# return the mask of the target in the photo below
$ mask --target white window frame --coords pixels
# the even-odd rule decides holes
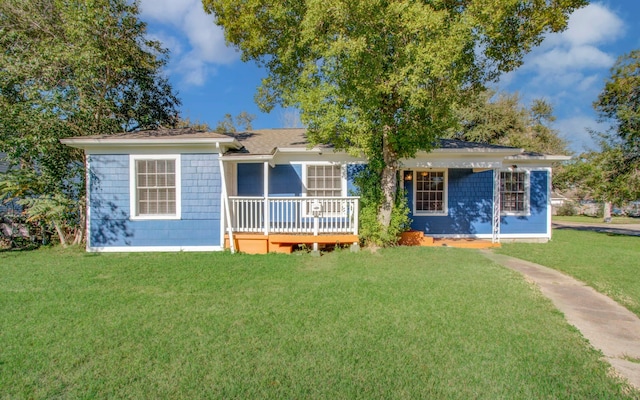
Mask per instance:
[[[177,220],[181,219],[181,154],[154,154],[150,155],[144,154],[132,154],[129,161],[130,179],[130,220]],[[160,160],[175,161],[176,213],[172,214],[142,215],[137,215],[137,187],[136,162],[142,160]]]
[[[313,166],[331,166],[340,168],[341,184],[340,196],[318,196],[320,199],[324,197],[330,198],[339,197],[347,197],[347,166],[344,164],[329,162],[307,162],[301,164],[302,174],[302,197],[309,197],[307,185],[308,185],[308,167]],[[346,214],[346,210],[341,210],[338,212],[323,212],[322,217],[344,217]],[[313,217],[311,210],[310,210],[305,201],[302,212],[304,217]]]
[[[444,168],[437,169],[437,168],[420,168],[412,170],[412,181],[413,199],[412,210],[414,216],[448,216],[448,169]],[[417,175],[423,172],[443,172],[444,181],[443,184],[443,189],[442,210],[433,211],[417,210]]]
[[[521,169],[515,169],[504,169],[500,170],[500,189],[499,187],[500,195],[500,210],[501,216],[530,216],[530,199],[531,195],[530,186],[530,171]],[[503,195],[502,173],[520,173],[524,174],[524,205],[523,203],[524,210],[520,211],[507,211],[503,209],[502,199]]]
[[[328,166],[339,167],[340,171],[341,179],[341,192],[339,197],[346,197],[347,188],[346,169],[346,165],[342,164],[327,162],[310,162],[308,163],[301,164],[302,170],[303,189],[302,194],[303,197],[309,197],[307,185],[308,183],[308,167],[313,166]],[[329,197],[336,197],[334,196],[326,196]]]

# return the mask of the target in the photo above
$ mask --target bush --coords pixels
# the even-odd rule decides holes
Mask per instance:
[[[565,201],[557,210],[557,215],[560,216],[572,216],[577,215],[577,211],[574,203],[570,201]]]
[[[351,172],[354,176],[354,183],[356,190],[354,194],[360,196],[360,210],[359,227],[360,237],[365,245],[388,246],[396,244],[401,233],[409,229],[411,221],[409,217],[409,209],[406,197],[403,191],[398,191],[389,227],[385,230],[378,220],[378,211],[382,202],[383,197],[379,182],[379,174],[369,167],[360,165],[355,167]]]

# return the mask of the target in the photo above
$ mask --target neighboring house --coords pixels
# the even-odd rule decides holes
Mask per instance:
[[[352,196],[353,176],[366,162],[326,146],[309,147],[304,129],[273,129],[249,131],[231,136],[185,129],[133,132],[110,136],[92,136],[63,139],[62,143],[85,150],[87,157],[88,251],[138,251],[221,250],[231,242],[237,250],[249,252],[291,251],[291,245],[303,243],[349,243],[357,241],[359,198]],[[419,152],[414,159],[402,160],[401,185],[406,191],[411,211],[412,228],[433,237],[547,241],[551,236],[551,163],[568,157],[525,153],[522,149],[442,139],[440,147],[430,152]]]

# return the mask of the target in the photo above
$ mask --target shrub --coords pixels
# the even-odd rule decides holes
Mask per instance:
[[[574,203],[570,201],[565,201],[557,210],[557,215],[560,216],[572,216],[577,215],[577,211]]]
[[[379,175],[374,169],[367,166],[360,165],[354,166],[351,172],[354,177],[354,184],[356,189],[354,194],[360,196],[360,210],[359,227],[360,237],[365,245],[388,246],[396,244],[401,233],[409,229],[411,221],[409,217],[409,209],[406,196],[402,190],[397,191],[395,206],[393,210],[389,227],[385,230],[378,220],[378,211],[382,202],[383,195],[379,183]]]

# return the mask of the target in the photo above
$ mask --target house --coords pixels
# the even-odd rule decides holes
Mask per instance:
[[[165,129],[104,136],[89,136],[64,139],[63,144],[83,149],[86,153],[88,232],[87,250],[92,251],[200,251],[222,250],[226,247],[252,253],[290,252],[293,245],[304,243],[352,243],[358,240],[359,197],[353,195],[353,175],[366,164],[364,160],[326,146],[309,147],[304,129],[270,129],[249,131],[232,136],[186,129]],[[413,229],[435,238],[466,238],[545,241],[551,238],[551,205],[550,198],[551,164],[568,157],[526,153],[522,149],[442,139],[439,147],[430,152],[419,152],[414,159],[402,160],[401,183],[408,196]]]

